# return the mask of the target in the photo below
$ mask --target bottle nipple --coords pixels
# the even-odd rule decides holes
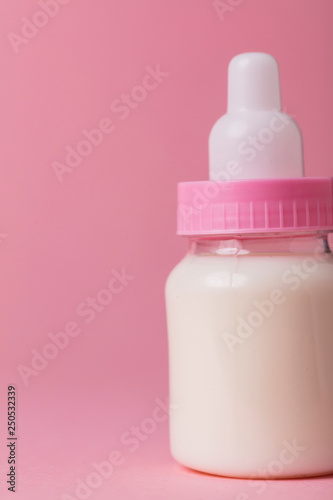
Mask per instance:
[[[301,132],[297,124],[289,115],[282,112],[281,107],[279,69],[276,60],[270,55],[262,53],[244,53],[233,58],[229,64],[228,79],[228,111],[213,126],[209,139],[210,180],[262,179],[267,178],[290,178],[303,176],[303,152]]]

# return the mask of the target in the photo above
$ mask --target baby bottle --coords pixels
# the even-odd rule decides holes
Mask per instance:
[[[170,430],[171,452],[176,460],[193,469],[219,475],[244,478],[277,478],[321,475],[333,472],[333,262],[327,236],[333,231],[333,184],[331,178],[304,177],[301,133],[295,121],[281,110],[278,65],[273,57],[259,52],[237,55],[229,65],[228,88],[228,112],[214,125],[209,139],[210,181],[183,182],[178,185],[178,234],[189,239],[189,252],[170,274],[166,286],[170,381]]]

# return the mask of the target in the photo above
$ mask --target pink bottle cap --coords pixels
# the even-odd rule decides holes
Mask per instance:
[[[177,234],[186,236],[254,233],[295,232],[315,232],[320,231],[333,232],[333,178],[289,178],[285,179],[239,180],[226,182],[220,181],[184,182],[178,184],[178,213]]]
[[[235,56],[229,64],[228,93],[228,112],[214,124],[209,141],[210,181],[180,183],[178,187],[178,235],[217,235],[230,234],[333,231],[333,187],[332,178],[304,178],[303,155],[301,133],[296,123],[281,111],[279,72],[277,61],[270,54],[258,53],[246,53]]]

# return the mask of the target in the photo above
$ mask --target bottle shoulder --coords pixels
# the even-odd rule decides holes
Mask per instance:
[[[300,289],[327,283],[333,289],[333,254],[317,256],[310,254],[270,254],[260,255],[256,254],[236,256],[200,255],[187,254],[174,268],[169,275],[166,285],[166,293],[186,291],[194,293],[199,290],[236,289],[260,288],[266,289],[287,285],[298,282]]]

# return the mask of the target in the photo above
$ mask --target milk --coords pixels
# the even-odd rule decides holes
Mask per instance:
[[[333,258],[331,254],[314,257],[313,253],[264,253],[246,252],[235,255],[204,254],[188,254],[172,272],[167,281],[166,291],[170,365],[170,401],[172,409],[170,417],[171,450],[174,457],[183,464],[202,471],[236,477],[289,477],[321,474],[333,472],[333,334]]]

